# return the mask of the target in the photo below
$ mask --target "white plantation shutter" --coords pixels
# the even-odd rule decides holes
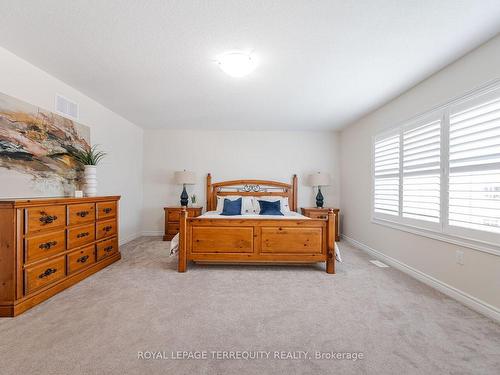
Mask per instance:
[[[449,149],[449,212],[448,225],[496,233],[500,233],[500,92],[495,95],[490,95],[488,99],[478,100],[461,106],[450,112]]]
[[[441,172],[440,168],[441,126],[441,120],[438,119],[410,129],[403,131],[403,185],[402,216],[408,218],[440,223],[440,180]]]
[[[395,135],[389,137],[383,138],[375,142],[374,153],[374,213],[393,215],[399,215],[399,170],[400,144],[399,135]]]
[[[500,79],[408,121],[385,135],[376,137],[373,146],[373,222],[485,251],[500,255]]]

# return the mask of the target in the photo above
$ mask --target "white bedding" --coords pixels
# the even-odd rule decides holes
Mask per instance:
[[[307,217],[296,212],[291,211],[283,214],[283,216],[279,215],[262,215],[254,214],[238,215],[230,216],[220,215],[220,213],[216,211],[208,211],[197,218],[218,219],[280,219],[311,219]],[[178,252],[179,238],[179,234],[176,234],[172,240],[170,244],[170,256],[175,256]],[[335,244],[335,254],[337,262],[342,262],[340,251],[336,242]]]
[[[228,216],[222,215],[217,211],[209,211],[199,216],[199,218],[220,219],[279,219],[310,219],[310,218],[300,214],[296,212],[286,212],[282,215],[262,215],[256,214],[234,215]]]

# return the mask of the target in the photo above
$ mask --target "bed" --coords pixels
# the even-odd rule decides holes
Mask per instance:
[[[335,217],[332,209],[326,219],[311,219],[297,213],[297,175],[293,176],[291,184],[266,180],[238,180],[213,183],[209,173],[206,185],[207,213],[196,218],[188,217],[185,209],[181,212],[178,242],[178,272],[186,272],[189,261],[208,263],[263,263],[267,264],[282,263],[307,263],[326,262],[326,273],[335,274]],[[218,200],[235,196],[248,197],[255,199],[277,199],[287,203],[288,207],[283,216],[271,216],[259,215],[252,212],[234,216],[221,216],[217,209]]]

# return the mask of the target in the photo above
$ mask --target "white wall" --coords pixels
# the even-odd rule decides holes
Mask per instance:
[[[56,92],[77,102],[80,107],[80,118],[78,122],[91,127],[91,142],[99,144],[109,154],[98,168],[99,185],[98,190],[98,195],[121,195],[120,216],[121,242],[125,242],[140,234],[143,187],[142,180],[143,130],[110,110],[59,80],[0,47],[0,91],[4,93],[53,112]],[[42,191],[34,189],[30,176],[11,171],[7,178],[3,173],[0,185],[0,197],[46,196]]]
[[[341,200],[343,234],[412,267],[480,300],[500,310],[500,257],[475,250],[461,247],[371,223],[371,146],[372,136],[404,120],[495,79],[500,77],[500,35],[457,61],[389,103],[343,130],[340,135],[341,153]],[[465,263],[462,267],[455,262],[455,251],[459,249],[465,251]]]
[[[291,183],[292,174],[298,174],[298,202],[300,207],[314,205],[315,195],[310,187],[304,186],[307,175],[316,171],[329,172],[335,184],[322,190],[325,197],[325,206],[330,205],[337,206],[339,202],[338,185],[338,151],[337,132],[282,132],[274,131],[264,132],[248,131],[146,130],[144,134],[144,230],[146,234],[162,234],[164,222],[163,207],[167,205],[179,205],[179,198],[182,188],[173,183],[173,171],[186,169],[197,172],[198,185],[188,187],[189,196],[195,193],[205,207],[205,189],[206,173],[211,172],[214,182],[235,179],[267,179]]]

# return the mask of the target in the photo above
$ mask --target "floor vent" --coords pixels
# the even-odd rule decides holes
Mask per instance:
[[[378,267],[383,268],[388,268],[389,266],[382,262],[378,260],[370,260],[370,262]]]

